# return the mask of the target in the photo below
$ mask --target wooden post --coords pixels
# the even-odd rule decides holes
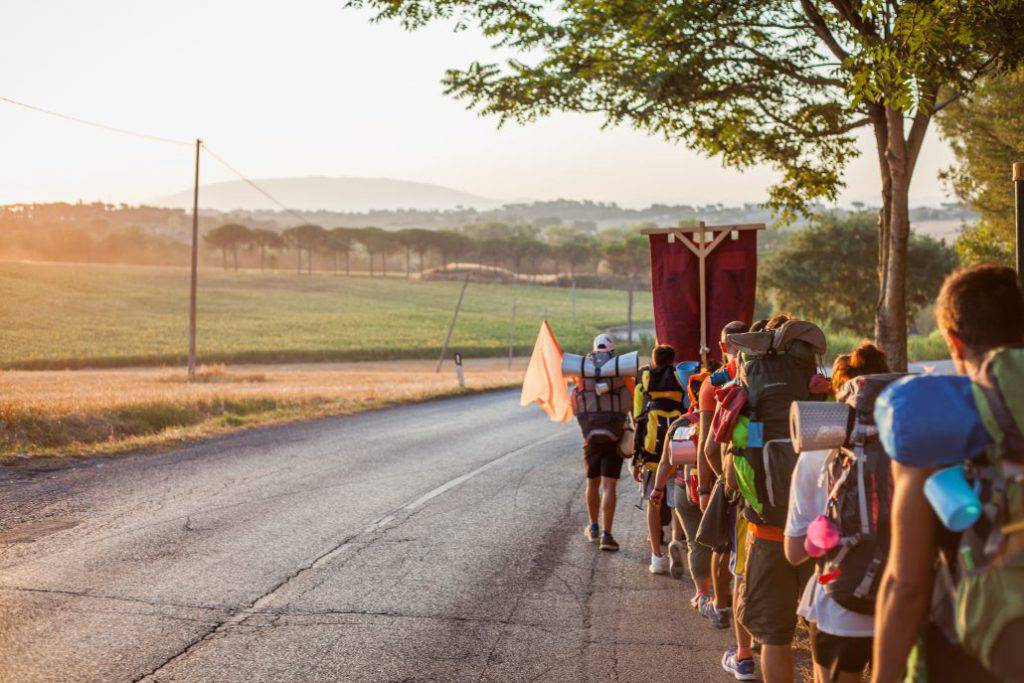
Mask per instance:
[[[512,368],[514,349],[514,340],[516,321],[516,311],[517,307],[515,298],[513,298],[511,322],[509,335],[508,352],[508,369]]]
[[[443,363],[453,331],[463,300],[464,296],[469,280],[469,275],[467,274],[464,280],[453,314],[439,357],[435,372],[439,373]]]
[[[1016,250],[1015,254],[1018,279],[1024,286],[1024,162],[1015,162],[1013,166],[1013,179],[1015,187],[1015,210]]]
[[[196,139],[195,156],[194,189],[191,253],[189,319],[188,358],[188,380],[193,381],[195,377],[196,361],[197,291],[198,247],[198,207],[199,185],[199,172],[201,140]]]

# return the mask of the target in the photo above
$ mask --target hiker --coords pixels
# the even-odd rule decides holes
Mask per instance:
[[[660,462],[666,434],[670,425],[685,412],[684,389],[676,374],[675,361],[675,350],[669,345],[659,344],[652,350],[652,364],[642,369],[635,389],[633,410],[636,417],[636,438],[632,468],[634,477],[640,483],[644,498],[648,501],[646,515],[651,556],[649,571],[653,574],[665,574],[669,568],[668,558],[663,554],[662,541],[662,527],[670,522],[671,516],[665,516],[675,499],[665,500],[665,491],[663,485],[654,499],[656,471]]]
[[[1024,487],[1021,483],[1024,412],[1020,398],[1024,360],[1024,299],[1014,270],[992,264],[958,270],[946,278],[936,302],[936,319],[960,377],[916,376],[891,389],[889,407],[893,411],[893,429],[880,429],[886,449],[893,458],[892,536],[888,563],[881,580],[876,606],[872,680],[879,683],[892,683],[918,671],[930,681],[980,682],[1021,679],[1024,668],[1024,587],[1020,565],[1024,526]],[[933,491],[951,476],[975,480],[976,486],[961,486],[959,500],[974,498],[974,522],[969,517],[965,525],[940,516],[929,501],[927,482],[937,473],[945,475],[932,482]],[[929,448],[916,448],[909,439],[915,430],[928,433]],[[903,404],[901,396],[914,399],[901,414],[894,412]],[[901,448],[888,441],[899,428]],[[944,405],[934,404],[940,390]]]
[[[796,458],[790,438],[789,415],[792,402],[811,400],[816,378],[825,381],[818,373],[818,357],[826,351],[825,335],[816,325],[781,314],[770,319],[763,332],[729,335],[726,341],[744,355],[736,385],[730,388],[710,427],[714,439],[731,444],[722,458],[728,487],[738,489],[743,497],[743,514],[748,521],[746,561],[737,590],[736,618],[762,647],[761,670],[767,683],[790,683],[793,679],[792,643],[797,622],[796,609],[811,569],[805,565],[795,568],[786,561],[783,550],[783,528],[788,507],[788,488]]]
[[[614,552],[620,548],[612,533],[617,497],[616,489],[622,470],[623,458],[620,452],[620,443],[625,433],[632,398],[630,382],[624,377],[579,377],[571,395],[572,406],[583,435],[583,466],[586,473],[586,504],[589,523],[584,532],[587,541],[598,544],[601,550]],[[595,338],[592,352],[586,357],[598,368],[615,358],[615,339],[607,334],[600,334]]]
[[[721,471],[721,458],[719,450],[715,447],[708,453],[708,448],[714,441],[707,438],[716,406],[715,390],[736,378],[738,358],[731,352],[726,343],[728,334],[748,332],[748,326],[741,321],[733,321],[724,326],[720,334],[719,344],[724,365],[712,372],[701,382],[698,394],[698,407],[699,424],[697,478],[697,499],[700,515],[696,517],[696,534]],[[731,537],[727,543],[711,550],[708,570],[711,587],[704,587],[713,599],[696,602],[697,610],[715,627],[721,629],[728,628],[731,620],[733,574],[729,570],[732,542]],[[726,511],[728,524],[733,536],[735,531],[735,505]],[[749,638],[740,635],[744,653],[750,646]]]
[[[853,611],[842,606],[824,588],[818,579],[823,565],[819,564],[814,578],[807,582],[797,612],[811,627],[811,649],[816,681],[835,683],[858,683],[864,670],[870,661],[874,626],[873,616]],[[800,453],[791,480],[789,506],[784,534],[784,549],[786,558],[792,565],[799,565],[811,558],[806,547],[808,529],[826,510],[830,488],[826,470],[830,450],[808,450]],[[848,381],[858,376],[889,373],[884,353],[872,343],[864,342],[851,353],[839,355],[834,362],[831,383],[832,393],[842,397]]]

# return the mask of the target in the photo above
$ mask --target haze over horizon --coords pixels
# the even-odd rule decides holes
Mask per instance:
[[[691,204],[762,202],[774,174],[764,167],[740,173],[690,151],[630,129],[601,130],[600,116],[558,114],[530,125],[497,128],[496,119],[479,117],[442,93],[440,80],[445,68],[497,57],[472,30],[452,36],[450,27],[438,25],[410,34],[393,23],[371,24],[369,12],[343,9],[339,0],[303,0],[286,8],[227,0],[215,4],[183,0],[170,10],[156,5],[109,0],[100,12],[84,3],[58,0],[48,3],[18,3],[4,10],[12,30],[0,46],[0,95],[107,124],[179,139],[200,138],[252,178],[335,177],[384,178],[439,185],[477,196],[502,200],[588,199],[635,207],[652,203]],[[192,185],[192,150],[90,129],[0,102],[0,139],[6,163],[0,165],[0,202],[101,200],[134,203],[172,194]],[[923,149],[911,192],[911,203],[934,205],[950,199],[936,177],[939,169],[952,163],[951,153],[932,128]],[[840,204],[879,202],[877,168],[872,153],[851,163]],[[235,178],[207,156],[201,169],[203,185]],[[872,143],[865,133],[860,146],[869,153]]]

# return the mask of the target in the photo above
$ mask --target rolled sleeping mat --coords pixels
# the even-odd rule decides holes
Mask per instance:
[[[852,408],[846,403],[815,401],[798,401],[791,404],[790,413],[790,430],[793,447],[797,453],[814,450],[829,450],[842,447],[847,441],[854,416]]]
[[[697,461],[697,445],[690,437],[682,440],[674,440],[670,441],[670,464],[674,466],[696,465]]]
[[[630,377],[636,375],[638,368],[638,352],[634,352],[626,354],[614,356],[597,368],[592,358],[567,353],[563,353],[562,370],[564,375],[591,378]]]
[[[975,400],[971,381],[966,376],[934,375],[912,375],[892,383],[879,395],[874,408],[874,416],[882,445],[893,460],[908,466],[943,466],[959,464],[981,454],[993,441],[984,425]]]

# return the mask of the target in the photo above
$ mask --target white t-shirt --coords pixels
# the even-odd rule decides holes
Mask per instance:
[[[823,471],[829,451],[808,451],[800,454],[792,476],[789,506],[784,534],[788,537],[805,537],[809,524],[825,510],[827,499]],[[797,610],[799,615],[816,624],[819,629],[832,635],[848,637],[873,637],[874,616],[861,614],[845,609],[829,596],[818,583],[816,573],[808,582]]]

